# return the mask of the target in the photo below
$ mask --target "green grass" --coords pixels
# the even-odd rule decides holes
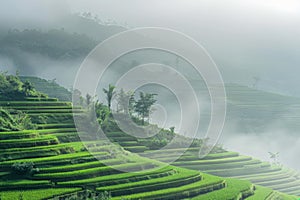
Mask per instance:
[[[129,199],[133,200],[144,199],[154,199],[158,198],[162,199],[166,198],[167,199],[175,199],[186,198],[206,193],[223,188],[224,186],[225,188],[225,181],[218,177],[216,177],[209,175],[203,175],[203,180],[190,184],[179,187],[164,189],[154,191],[135,194],[122,196],[123,197],[115,197],[111,199]]]
[[[192,161],[188,162],[188,164],[189,165],[197,165],[206,164],[204,165],[212,164],[216,164],[231,163],[235,162],[248,161],[252,159],[251,157],[247,156],[241,156],[237,157],[227,158],[223,158],[208,160],[200,160]],[[176,162],[175,164],[178,166],[182,165],[186,165],[187,163],[187,162]]]
[[[79,170],[85,170],[89,168],[102,167],[106,165],[110,165],[109,166],[123,163],[125,161],[115,158],[117,159],[107,159],[102,162],[98,160],[96,161],[84,163],[74,164],[63,166],[59,166],[44,168],[40,168],[40,173],[50,173],[65,172]]]
[[[43,109],[33,110],[24,110],[24,112],[31,115],[34,114],[41,114],[48,113],[46,114],[51,113],[57,114],[61,113],[63,114],[72,113],[79,113],[84,111],[82,110],[74,110],[71,108],[69,109],[47,109],[41,110]]]
[[[72,143],[64,143],[48,146],[39,146],[23,148],[15,148],[5,149],[1,150],[3,154],[4,153],[8,152],[12,153],[26,151],[30,152],[31,151],[41,151],[45,150],[50,149],[62,148],[71,147],[76,151],[80,151],[83,146],[84,145],[80,142],[74,142]]]
[[[254,185],[247,181],[236,180],[230,179],[226,179],[226,188],[206,194],[202,195],[192,198],[192,200],[215,200],[220,198],[221,196],[222,198],[222,200],[234,200],[244,198],[254,194]]]
[[[35,138],[39,136],[39,133],[37,132],[32,132],[28,133],[21,131],[19,132],[12,132],[14,133],[6,132],[1,132],[0,136],[0,140],[19,139],[28,138]]]
[[[42,188],[51,187],[51,185],[49,181],[43,181],[25,180],[26,179],[21,180],[15,179],[11,179],[13,180],[1,181],[0,182],[0,189],[6,189],[4,190],[12,189],[16,189],[23,188],[21,189],[32,188],[30,189],[35,188],[37,189]]]
[[[273,190],[269,188],[263,188],[259,186],[256,186],[255,194],[252,196],[247,198],[247,200],[258,200],[262,199],[263,200],[268,198],[266,197],[269,197],[273,192]]]
[[[42,106],[72,106],[71,102],[53,101],[38,101],[40,102],[32,101],[0,101],[0,106],[6,107],[23,106],[37,106],[35,107]]]
[[[145,180],[137,182],[133,182],[115,185],[102,187],[97,188],[97,190],[101,192],[108,191],[114,196],[117,196],[129,194],[145,192],[148,192],[152,190],[157,190],[174,187],[177,187],[193,183],[201,180],[202,176],[197,172],[184,169],[179,169],[179,167],[175,173],[169,176]]]
[[[6,132],[0,133],[0,146],[2,146],[0,156],[9,159],[0,163],[0,187],[2,198],[18,199],[20,193],[19,188],[23,190],[23,197],[30,200],[50,198],[54,195],[59,195],[81,190],[78,188],[97,188],[98,192],[110,191],[114,199],[182,199],[186,198],[201,199],[225,199],[247,197],[253,193],[253,186],[250,182],[217,177],[195,171],[172,166],[163,167],[163,163],[140,157],[133,153],[126,153],[122,156],[113,153],[111,145],[102,141],[88,144],[95,153],[100,161],[88,152],[84,151],[83,144],[79,142],[73,142],[76,138],[76,129],[72,117],[72,110],[71,103],[57,101],[53,99],[28,99],[28,101],[18,102],[0,102],[0,105],[25,111],[36,120],[41,116],[46,116],[47,124],[40,124],[37,130]],[[247,156],[242,156],[234,152],[225,152],[210,154],[200,160],[198,156],[199,148],[189,148],[175,164],[181,166],[206,170],[212,173],[230,173],[234,175],[247,176],[259,180],[263,183],[276,183],[267,179],[268,175],[273,176],[280,168],[272,167],[267,163],[262,163]],[[150,150],[133,137],[120,132],[113,132],[108,134],[115,143],[123,145],[126,150],[143,154],[152,154]],[[11,166],[17,162],[33,162],[40,170],[36,175],[20,176],[12,173]],[[281,183],[283,190],[289,187],[294,188],[293,193],[300,189],[295,187],[295,183],[283,184],[290,178],[278,173],[276,178],[285,178],[276,182]],[[166,158],[176,155],[176,148],[162,151],[158,156]],[[257,199],[265,196],[268,192],[265,188],[260,187],[255,194]],[[40,146],[44,143],[36,143],[54,139],[61,144],[56,144]],[[262,179],[261,172],[267,176]],[[81,108],[77,107],[76,111],[81,112]],[[252,175],[246,175],[245,170]],[[131,169],[132,172],[123,172]]]
[[[186,164],[188,165],[182,165],[182,167],[186,167],[191,169],[204,171],[207,170],[217,170],[221,169],[223,170],[228,169],[241,168],[247,165],[252,165],[259,164],[262,162],[258,160],[250,160],[248,161],[239,162],[227,163],[217,164],[213,164],[197,165],[189,166],[189,163]]]
[[[1,135],[6,135],[21,134],[19,135],[24,134],[28,134],[35,133],[44,134],[57,133],[72,132],[76,131],[76,128],[52,128],[50,129],[34,130],[27,130],[17,131],[5,132],[1,132],[0,136]],[[59,124],[58,125],[59,127]]]
[[[110,175],[84,179],[83,180],[79,180],[60,182],[57,184],[60,186],[72,186],[91,185],[96,185],[101,186],[114,185],[131,182],[143,180],[146,180],[150,178],[156,178],[161,177],[168,176],[175,173],[177,171],[171,166],[166,166],[168,167],[160,168],[156,168],[145,170],[138,172],[133,172],[117,174]]]
[[[217,176],[223,176],[227,177],[243,175],[255,174],[272,172],[276,171],[280,171],[282,169],[279,167],[272,167],[268,164],[259,164],[255,165],[251,165],[246,167],[240,168],[229,169],[213,170],[208,170],[205,172],[213,174]]]
[[[129,170],[138,171],[149,168],[153,168],[154,166],[149,162],[141,162],[139,163],[128,163],[116,165],[113,168],[109,166],[98,167],[92,168],[73,171],[64,172],[50,173],[46,173],[42,174],[42,173],[34,175],[34,179],[39,179],[46,180],[50,179],[51,180],[76,180],[76,179],[92,177],[96,176],[114,174],[121,173],[123,169],[124,171]]]
[[[43,145],[48,145],[57,144],[59,143],[58,139],[54,136],[48,135],[50,136],[44,136],[36,138],[17,139],[9,140],[1,140],[0,143],[0,149],[14,148],[23,147],[29,147]]]
[[[23,159],[21,159],[17,160],[17,162],[32,162],[36,164],[38,166],[44,164],[54,164],[57,162],[68,163],[73,159],[78,159],[86,157],[91,157],[95,159],[89,152],[77,152],[79,153],[66,154],[55,156],[48,157],[42,158]],[[16,162],[16,161],[6,161],[1,163],[0,167],[3,166],[1,167],[9,166]],[[100,153],[95,153],[95,155],[100,156],[104,156],[108,154],[105,152],[98,152]]]
[[[24,200],[39,200],[47,198],[50,198],[59,195],[76,192],[82,190],[79,188],[59,188],[57,189],[51,188],[47,189],[39,189],[35,190],[17,191],[1,191],[0,194],[2,199],[5,200],[15,200],[19,199],[20,195],[22,195]]]

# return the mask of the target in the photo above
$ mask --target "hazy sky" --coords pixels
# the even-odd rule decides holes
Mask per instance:
[[[224,76],[226,81],[241,82],[248,83],[252,81],[252,76],[260,76],[265,85],[269,85],[284,88],[289,88],[295,84],[299,84],[298,79],[298,73],[294,73],[295,71],[300,72],[300,28],[300,3],[296,0],[248,0],[244,1],[234,0],[225,1],[207,0],[189,0],[185,1],[181,0],[156,0],[146,1],[136,0],[126,1],[122,0],[102,1],[80,0],[82,1],[72,1],[71,10],[90,10],[93,12],[116,19],[120,23],[126,22],[133,26],[159,26],[166,27],[178,30],[191,36],[199,42],[207,49],[219,66]],[[232,75],[232,71],[239,72]],[[93,7],[89,6],[94,3]]]
[[[254,76],[259,76],[261,80],[261,87],[300,95],[300,89],[296,87],[300,82],[298,75],[300,71],[300,2],[296,0],[229,0],[225,1],[215,0],[129,0],[26,0],[22,1],[16,0],[6,1],[2,0],[0,8],[0,22],[2,26],[6,24],[17,27],[25,27],[29,24],[33,26],[42,26],[46,28],[51,28],[51,24],[58,21],[61,16],[66,13],[87,11],[98,15],[103,19],[112,19],[121,24],[127,23],[130,27],[137,27],[154,26],[171,28],[182,32],[194,38],[206,48],[218,65],[224,77],[227,82],[238,82],[250,85]]]

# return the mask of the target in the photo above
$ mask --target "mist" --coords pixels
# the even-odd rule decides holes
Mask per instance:
[[[222,2],[215,0],[192,0],[188,1],[176,0],[157,0],[147,1],[133,0],[129,1],[119,0],[102,1],[92,0],[28,0],[22,1],[13,0],[0,3],[0,37],[11,29],[37,29],[45,31],[64,28],[66,32],[76,32],[83,33],[99,42],[116,33],[126,29],[122,27],[125,23],[130,27],[161,27],[174,29],[190,36],[205,47],[218,66],[226,83],[238,83],[244,85],[252,85],[254,76],[261,78],[256,87],[260,89],[293,96],[300,96],[299,66],[300,62],[300,2],[295,0],[282,1],[278,0],[270,1],[248,0],[241,2],[237,0]],[[297,132],[293,132],[286,128],[280,120],[266,124],[267,128],[261,132],[243,132],[236,129],[237,124],[233,120],[227,122],[220,141],[226,148],[270,161],[268,152],[280,152],[279,160],[286,165],[299,169],[300,163],[297,159],[300,151],[300,140]],[[26,62],[26,66],[20,66],[8,56],[0,55],[0,70],[7,71],[14,74],[18,69],[22,75],[38,76],[47,79],[54,79],[68,89],[72,87],[76,73],[84,57],[73,60],[57,60],[44,55],[18,51],[19,58]],[[96,15],[103,21],[115,21],[116,25],[113,30],[101,35],[93,29],[83,27],[76,21],[70,21],[69,17],[72,13],[90,12]],[[154,120],[159,123],[162,112],[153,114]],[[170,126],[177,123],[175,118],[165,126]],[[168,115],[178,115],[178,112],[174,111]],[[174,58],[170,59],[169,64],[174,64]],[[106,78],[108,85],[111,76]],[[176,110],[171,106],[168,110]],[[204,100],[205,105],[209,104]]]
[[[89,10],[95,13],[100,13],[104,16],[112,16],[117,21],[121,23],[126,22],[132,26],[137,27],[144,26],[165,27],[180,31],[192,37],[206,48],[219,67],[226,82],[232,82],[250,85],[253,83],[253,76],[258,76],[261,80],[259,86],[262,89],[270,90],[290,95],[300,95],[300,89],[294,86],[299,83],[298,77],[300,60],[299,53],[300,39],[298,36],[300,33],[300,2],[295,0],[290,0],[286,1],[276,0],[261,1],[255,0],[249,0],[241,2],[236,0],[231,0],[226,2],[203,0],[202,1],[194,0],[189,1],[171,0],[162,1],[156,0],[149,2],[135,0],[130,3],[126,1],[115,0],[109,1],[80,1],[73,1],[71,8],[74,11]],[[114,7],[116,4],[121,6]]]
[[[220,141],[220,143],[224,145],[225,148],[229,150],[238,152],[243,155],[252,156],[272,163],[274,161],[270,157],[269,152],[275,153],[279,151],[279,156],[278,161],[283,165],[300,171],[300,160],[296,158],[298,158],[300,150],[300,139],[297,133],[291,133],[290,131],[282,129],[274,129],[270,128],[269,132],[252,133],[232,132],[225,130]]]
[[[149,2],[133,0],[131,2],[118,0],[106,1],[84,0],[47,0],[43,1],[33,0],[19,1],[14,0],[3,3],[0,9],[0,16],[1,30],[16,28],[37,28],[46,29],[67,27],[67,21],[62,19],[70,13],[91,12],[104,21],[108,20],[115,21],[120,26],[127,24],[131,27],[145,27],[150,26],[170,28],[184,33],[192,37],[206,48],[220,69],[225,81],[249,85],[253,84],[253,76],[261,77],[258,88],[285,94],[300,96],[300,89],[294,86],[300,83],[297,74],[299,74],[300,52],[299,48],[300,44],[300,29],[299,25],[300,21],[300,4],[297,0],[280,1],[282,0],[254,1],[247,0],[242,3],[236,0],[222,2],[214,0],[192,0],[185,2],[178,0],[170,0],[162,1],[156,0]]]
[[[76,74],[82,60],[72,60],[74,61],[68,60],[64,61],[52,59],[48,57],[39,54],[35,54],[18,51],[18,55],[21,60],[27,64],[25,65],[17,67],[17,64],[10,58],[6,56],[0,56],[1,63],[0,70],[2,71],[6,71],[10,74],[16,74],[17,70],[22,76],[36,76],[48,80],[56,80],[56,82],[68,89],[72,88],[73,84]]]

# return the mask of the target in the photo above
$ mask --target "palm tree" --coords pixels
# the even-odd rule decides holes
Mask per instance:
[[[107,89],[103,89],[104,93],[108,96],[106,97],[107,101],[109,110],[111,110],[111,106],[112,98],[114,97],[115,93],[115,86],[114,86],[110,84],[109,83],[108,91]]]

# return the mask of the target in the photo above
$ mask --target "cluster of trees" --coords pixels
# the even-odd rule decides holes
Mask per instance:
[[[15,60],[17,59],[17,64],[25,64],[23,60],[18,60],[17,53],[16,49],[29,53],[36,53],[52,58],[60,60],[73,59],[77,58],[81,58],[85,56],[96,46],[97,42],[85,35],[74,33],[69,33],[63,29],[53,29],[46,32],[34,29],[30,29],[20,30],[15,29],[8,32],[0,41],[0,47],[1,45],[0,53],[9,56]]]
[[[22,82],[19,77],[17,72],[17,76],[12,75],[8,75],[7,72],[1,72],[0,75],[0,100],[18,100],[23,99],[27,97],[46,97],[48,96],[37,91],[29,81]]]
[[[137,122],[141,125],[145,125],[146,120],[147,118],[149,123],[150,114],[153,112],[152,106],[158,101],[155,99],[156,94],[140,92],[139,95],[139,99],[135,99],[135,93],[131,91],[126,92],[122,89],[118,92],[116,91],[116,87],[110,84],[109,83],[108,89],[104,88],[103,91],[106,97],[107,105],[105,105],[97,100],[95,100],[92,96],[88,94],[83,98],[80,92],[76,90],[76,94],[74,95],[79,96],[80,101],[79,104],[86,106],[90,108],[93,108],[96,113],[96,115],[100,124],[112,117],[112,103],[113,99],[117,99],[117,105],[116,112],[122,114],[128,114]]]
[[[159,131],[153,136],[147,138],[141,139],[137,141],[146,146],[150,149],[159,149],[165,146],[171,142],[176,135],[175,131],[175,127],[170,127],[168,130],[157,127],[157,125],[149,124],[149,120],[151,112],[153,111],[152,107],[156,102],[156,94],[140,92],[139,95],[135,95],[135,93],[131,91],[125,92],[122,88],[117,92],[116,87],[110,84],[108,88],[104,88],[103,91],[105,95],[107,103],[106,105],[94,99],[91,95],[87,94],[85,98],[81,97],[80,100],[80,104],[87,106],[91,112],[89,112],[86,119],[81,121],[84,123],[89,123],[93,121],[97,121],[101,127],[104,132],[108,132],[121,131],[112,115],[112,111],[116,112],[120,116],[124,115],[125,122],[127,117],[125,115],[129,115],[134,122],[139,125],[148,125],[145,130],[145,134],[147,134],[147,128],[152,128]],[[175,143],[173,143],[174,147],[186,146],[189,145],[192,147],[201,147],[207,148],[208,138],[204,139],[194,139],[190,145],[190,139],[184,136],[178,136],[181,138]],[[223,146],[218,145],[213,148],[212,152],[218,153],[219,152],[224,152]],[[116,104],[114,107],[112,106],[114,98],[116,100]],[[97,112],[95,117],[94,112]],[[132,123],[129,120],[128,123]],[[94,117],[98,118],[95,120]],[[139,98],[134,98],[137,96]],[[141,128],[141,133],[143,131]]]
[[[15,100],[22,100],[28,97],[47,97],[47,95],[41,93],[35,90],[35,89],[29,81],[22,82],[17,74],[16,76],[12,75],[8,75],[7,72],[0,72],[0,101]],[[32,123],[31,118],[26,114],[20,111],[3,109],[4,108],[0,108],[0,132],[7,131],[15,131],[29,129],[35,129],[36,125]]]
[[[84,97],[82,96],[80,91],[76,90],[73,91],[73,95],[77,97],[78,102],[74,103],[81,106],[88,108],[86,114],[81,116],[80,123],[86,124],[90,124],[90,128],[95,128],[95,130],[84,130],[87,131],[96,131],[98,125],[100,125],[102,130],[105,132],[121,131],[115,120],[112,113],[117,113],[122,119],[127,120],[129,116],[132,120],[135,123],[143,126],[150,117],[152,111],[152,107],[156,101],[155,96],[157,94],[152,94],[140,92],[139,96],[140,98],[136,100],[134,92],[130,91],[126,92],[122,89],[117,92],[116,87],[110,84],[108,88],[104,88],[103,91],[105,95],[106,100],[106,104],[102,103],[94,97],[88,94]],[[114,99],[117,103],[115,108],[112,105]],[[97,124],[93,124],[96,122],[99,124]]]
[[[106,94],[106,98],[109,111],[110,110],[111,110],[112,101],[115,96],[117,100],[117,112],[120,113],[130,114],[130,116],[135,117],[141,119],[141,124],[144,125],[145,123],[145,119],[149,119],[150,115],[152,111],[152,107],[156,102],[157,101],[155,98],[156,94],[140,92],[139,94],[139,98],[137,101],[135,98],[135,93],[131,91],[125,92],[122,88],[118,93],[115,91],[116,87],[110,84],[108,88],[109,89],[103,89],[104,93]]]
[[[59,85],[56,81],[56,79],[50,80],[46,80],[41,78],[29,76],[20,76],[20,80],[23,82],[27,82],[26,81],[30,82],[34,86],[36,90],[48,95],[51,98],[56,98],[60,100],[61,101],[72,101],[72,96],[71,92],[67,89]]]

